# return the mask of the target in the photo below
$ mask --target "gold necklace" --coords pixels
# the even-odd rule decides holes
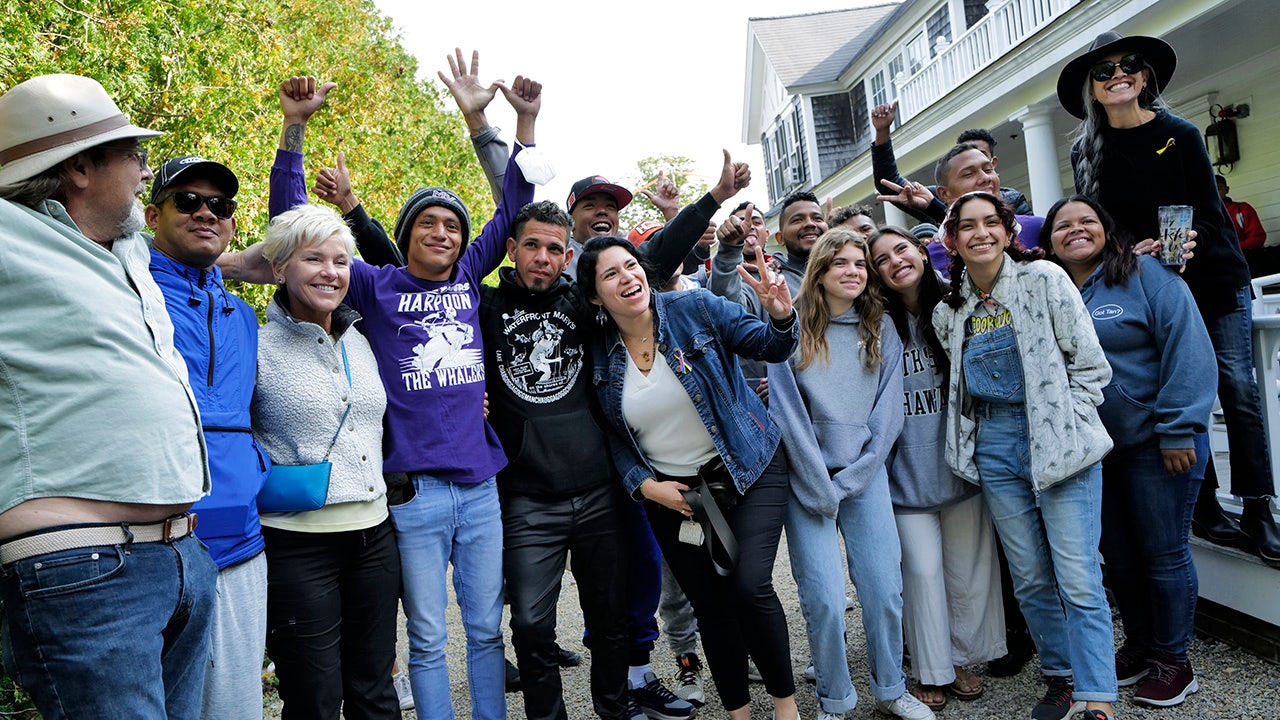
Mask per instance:
[[[649,343],[650,337],[640,337],[637,341],[633,338],[629,339],[626,335],[623,335],[624,342],[633,356],[638,353],[642,361],[649,365],[641,370],[647,370],[651,368],[653,360],[652,351],[644,347]],[[633,351],[631,345],[632,342],[638,342],[642,347]]]

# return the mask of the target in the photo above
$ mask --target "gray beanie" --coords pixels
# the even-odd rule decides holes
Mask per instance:
[[[921,223],[911,228],[912,235],[918,239],[922,239],[926,237],[934,237],[939,234],[939,230],[938,226],[930,223]]]
[[[453,211],[458,217],[462,226],[461,231],[462,239],[459,248],[459,257],[465,249],[470,237],[470,229],[471,225],[468,211],[464,203],[454,192],[442,187],[418,188],[408,199],[402,207],[394,227],[394,235],[397,246],[407,261],[411,227],[419,214],[429,206],[441,206]]]

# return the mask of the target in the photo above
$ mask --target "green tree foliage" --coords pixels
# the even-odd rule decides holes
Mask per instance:
[[[682,207],[699,199],[708,191],[709,185],[703,177],[694,174],[694,161],[685,156],[675,155],[658,155],[644,158],[637,162],[637,172],[634,179],[629,178],[629,186],[637,189],[635,199],[619,213],[620,232],[625,234],[644,220],[665,221],[661,213],[638,189],[645,189],[653,193],[660,171],[673,180],[679,190],[679,206]]]
[[[286,75],[308,74],[340,84],[308,125],[306,141],[308,177],[325,165],[333,166],[337,151],[345,150],[356,190],[369,212],[390,227],[402,201],[416,186],[442,185],[457,189],[476,218],[492,215],[493,203],[462,123],[446,91],[416,78],[417,64],[371,0],[309,0],[190,2],[171,0],[48,0],[9,4],[0,33],[0,92],[34,75],[57,72],[84,74],[99,80],[133,122],[168,133],[148,143],[154,167],[167,157],[196,153],[230,166],[241,179],[237,248],[261,239],[267,222],[267,180],[282,126],[277,87]],[[263,307],[271,288],[243,287],[237,291],[258,308]]]

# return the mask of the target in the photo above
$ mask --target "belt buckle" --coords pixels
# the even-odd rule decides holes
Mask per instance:
[[[188,535],[193,532],[197,522],[197,515],[193,513],[187,512],[177,516],[168,518],[163,521],[162,534],[161,541],[165,543],[171,543]],[[185,529],[179,534],[175,534],[175,525],[183,520],[187,521]]]

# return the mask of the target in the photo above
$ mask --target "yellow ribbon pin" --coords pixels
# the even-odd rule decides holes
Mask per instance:
[[[1176,145],[1175,139],[1171,137],[1168,140],[1165,146],[1160,149],[1156,151],[1158,155],[1163,155],[1164,152],[1170,148]]]

